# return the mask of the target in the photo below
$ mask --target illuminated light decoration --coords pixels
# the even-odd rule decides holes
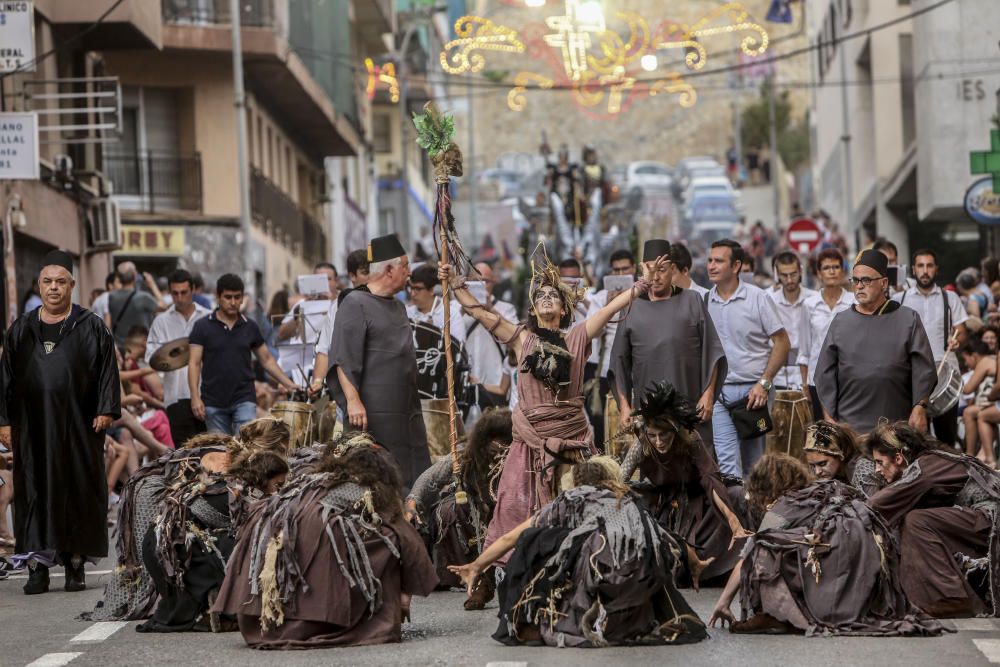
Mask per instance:
[[[684,80],[682,76],[677,72],[673,72],[669,74],[667,79],[657,81],[649,85],[648,94],[651,98],[661,93],[672,94],[679,94],[678,103],[685,108],[691,108],[697,103],[697,91],[691,84]]]
[[[525,93],[530,84],[534,84],[534,87],[542,89],[548,89],[552,88],[555,82],[551,79],[539,74],[532,72],[519,72],[514,79],[515,87],[508,92],[507,99],[508,108],[513,111],[523,111],[526,107],[527,101]]]
[[[455,24],[456,39],[448,42],[440,55],[440,62],[444,70],[452,75],[468,72],[480,72],[485,66],[485,58],[478,50],[513,53],[523,53],[526,47],[520,40],[516,31],[481,17],[473,16],[465,16],[458,19]]]
[[[585,2],[578,0],[566,0],[566,13],[561,16],[548,17],[545,21],[547,26],[557,32],[546,35],[544,39],[548,45],[561,50],[566,75],[573,81],[580,81],[583,72],[588,68],[588,51],[591,46],[591,34],[603,34],[606,30],[606,24],[600,4],[591,1]]]
[[[522,71],[515,76],[513,88],[507,92],[508,109],[521,112],[528,107],[528,90],[565,89],[583,114],[598,120],[612,119],[625,112],[636,100],[671,95],[682,108],[692,108],[698,101],[697,89],[683,77],[682,70],[702,71],[709,57],[708,42],[717,37],[742,34],[739,46],[741,56],[758,57],[767,52],[769,38],[765,28],[752,20],[748,11],[739,2],[728,2],[712,10],[690,25],[664,19],[653,31],[645,18],[634,12],[616,13],[616,20],[627,28],[627,34],[608,28],[601,6],[592,0],[563,0],[563,13],[526,25],[519,32],[477,16],[465,16],[455,23],[458,39],[448,43],[440,56],[444,69],[451,73],[478,72],[485,68],[485,58],[476,49],[522,53],[540,68],[549,68],[550,72]],[[657,53],[661,50],[686,49],[680,71],[671,71]],[[523,7],[535,0],[500,0],[506,4]],[[644,81],[641,77],[644,72],[660,71],[659,76]],[[551,3],[546,0],[536,0],[538,6]]]
[[[749,19],[749,14],[740,3],[731,2],[720,6],[702,18],[690,27],[675,23],[668,23],[657,36],[656,48],[663,49],[685,48],[689,50],[685,57],[685,63],[689,69],[699,70],[703,68],[707,60],[707,50],[700,40],[702,38],[748,31],[754,34],[747,35],[740,41],[740,48],[747,56],[756,57],[761,55],[768,49],[769,37],[765,28]],[[724,16],[730,21],[722,25],[711,25]]]
[[[376,66],[371,58],[365,58],[365,64],[368,75],[366,90],[367,96],[369,100],[373,100],[375,96],[377,84],[381,83],[385,84],[388,88],[391,103],[399,103],[400,93],[398,80],[396,76],[395,67],[391,62],[381,66]]]
[[[525,7],[534,8],[541,7],[545,5],[546,0],[524,0]]]

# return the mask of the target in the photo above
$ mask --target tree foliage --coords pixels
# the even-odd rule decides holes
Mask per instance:
[[[792,107],[788,90],[777,93],[775,101],[775,114],[778,143],[778,150],[787,168],[793,170],[809,160],[809,138],[808,123],[805,117],[793,122],[792,115]],[[768,82],[762,85],[758,99],[741,110],[741,135],[744,151],[752,147],[760,147],[770,144],[770,125],[768,96],[770,92]]]

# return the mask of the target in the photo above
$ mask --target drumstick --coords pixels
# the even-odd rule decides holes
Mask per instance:
[[[941,361],[937,369],[937,374],[940,374],[947,360],[947,354],[949,350],[946,349]],[[956,328],[951,336],[948,341],[949,345],[953,341],[957,339],[959,333]]]

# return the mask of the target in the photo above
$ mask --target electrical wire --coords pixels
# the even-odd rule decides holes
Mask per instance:
[[[123,0],[117,0],[90,25],[69,37],[56,46],[21,65],[16,69],[0,74],[0,81],[12,75],[23,72],[32,68],[38,64],[64,48],[71,43],[76,41],[100,26],[105,19],[119,6],[125,1]]]

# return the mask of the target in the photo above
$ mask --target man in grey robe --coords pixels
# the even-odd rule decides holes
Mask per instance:
[[[925,330],[918,314],[913,310],[887,299],[888,281],[888,260],[880,251],[865,250],[852,270],[856,304],[835,316],[828,331],[816,366],[815,383],[825,418],[845,423],[860,435],[871,431],[881,418],[893,421],[906,420],[912,427],[927,432],[927,402],[937,380],[933,357]]]
[[[395,457],[408,488],[430,464],[425,429],[417,387],[417,364],[410,326],[404,305],[394,297],[406,284],[409,274],[409,260],[395,235],[373,239],[369,247],[370,277],[367,287],[349,291],[338,306],[329,357],[339,382],[331,383],[339,408],[347,417],[346,429],[367,431]]]
[[[693,290],[682,289],[673,285],[674,266],[671,262],[664,271],[652,274],[649,294],[634,301],[624,321],[619,324],[612,349],[611,366],[612,380],[623,424],[630,418],[633,407],[652,383],[666,380],[697,405],[702,421],[697,428],[707,446],[712,447],[712,410],[727,373],[727,363],[721,341],[710,317],[704,299]],[[645,243],[642,263],[655,262],[658,257],[670,254],[670,244],[665,240],[652,239]]]

